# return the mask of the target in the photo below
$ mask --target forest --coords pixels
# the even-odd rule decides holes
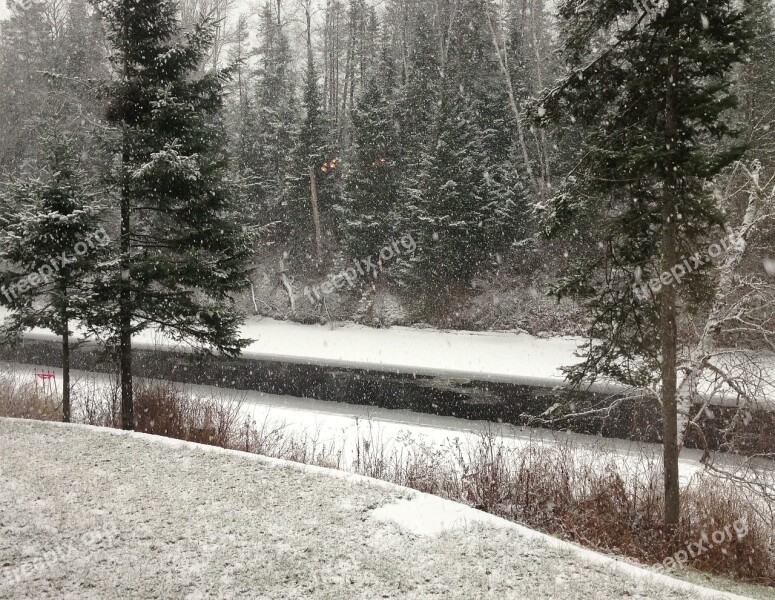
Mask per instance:
[[[211,41],[195,68],[197,74],[223,72],[223,110],[208,124],[223,156],[233,221],[246,230],[257,275],[242,304],[252,311],[308,321],[342,319],[378,324],[425,322],[440,326],[469,328],[519,327],[532,331],[581,332],[584,315],[574,303],[547,300],[545,292],[575,264],[590,259],[615,236],[598,225],[638,191],[637,173],[604,190],[583,190],[584,207],[572,216],[573,227],[553,228],[554,215],[578,189],[569,184],[606,126],[606,112],[621,109],[631,121],[610,126],[638,128],[652,113],[657,97],[610,98],[612,106],[596,105],[594,97],[577,95],[578,103],[590,102],[584,117],[558,102],[549,120],[544,104],[582,58],[602,52],[607,42],[600,30],[587,38],[584,49],[570,47],[567,28],[584,26],[538,1],[430,0],[389,2],[282,0],[251,6],[231,0],[184,0],[176,6],[182,36],[206,17],[214,27]],[[96,8],[84,0],[10,1],[8,20],[2,22],[0,85],[0,173],[33,176],[48,169],[47,139],[57,138],[77,167],[83,191],[108,210],[106,172],[116,125],[107,120],[105,88],[116,76],[106,31]],[[747,145],[746,159],[760,161],[764,176],[772,171],[773,142],[771,89],[775,74],[772,7],[764,0],[752,4],[754,37],[746,57],[724,57],[729,98],[722,117],[736,143]],[[381,248],[408,233],[416,242],[416,252],[379,263],[367,285],[350,286],[322,302],[309,302],[302,290],[353,261],[377,255]],[[712,184],[739,205],[740,172],[729,160]],[[714,124],[698,140],[712,157],[728,151],[733,144]],[[627,85],[649,88],[649,60],[641,56],[642,77],[617,84],[614,72],[604,74],[615,95]],[[610,26],[620,29],[646,15],[636,5],[624,7]],[[625,172],[629,166],[612,161],[608,168]],[[691,26],[703,32],[700,16]]]

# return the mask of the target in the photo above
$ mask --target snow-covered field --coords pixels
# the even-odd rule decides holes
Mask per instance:
[[[653,573],[556,540],[458,504],[361,477],[177,441],[121,431],[0,418],[0,598],[435,598],[574,599],[652,598],[656,600],[734,597]]]
[[[243,330],[243,335],[256,341],[244,351],[246,357],[313,362],[317,364],[357,367],[431,375],[452,376],[550,386],[562,384],[563,380],[559,367],[577,362],[574,353],[581,339],[569,337],[539,338],[526,333],[502,332],[465,332],[399,327],[376,329],[354,324],[328,325],[306,325],[269,319],[249,319]]]

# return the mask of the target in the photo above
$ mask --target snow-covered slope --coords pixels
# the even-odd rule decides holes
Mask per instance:
[[[576,362],[574,354],[580,340],[576,338],[540,338],[524,333],[502,332],[463,332],[397,327],[386,329],[375,329],[353,324],[334,326],[307,325],[264,319],[260,321],[249,320],[243,331],[245,336],[256,340],[245,352],[247,357],[264,358],[269,356],[286,360],[324,361],[328,364],[366,367],[421,374],[453,376],[541,385],[558,385],[564,380],[559,367]]]
[[[144,435],[80,426],[0,419],[0,598],[340,598],[544,598],[605,600],[614,598],[669,599],[731,597],[622,563],[462,506],[399,487],[343,473]]]

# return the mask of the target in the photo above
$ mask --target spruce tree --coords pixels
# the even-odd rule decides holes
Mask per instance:
[[[416,284],[433,293],[468,287],[477,274],[486,270],[496,261],[496,252],[509,248],[518,225],[517,210],[523,193],[512,160],[514,122],[509,111],[505,88],[501,81],[490,35],[486,30],[487,0],[467,0],[455,18],[448,54],[440,84],[440,103],[437,107],[432,141],[420,163],[415,193],[409,196],[409,210],[419,230],[418,248],[410,277]]]
[[[330,128],[322,110],[320,89],[314,60],[311,49],[308,53],[302,100],[304,116],[292,154],[293,158],[286,181],[285,198],[285,226],[290,245],[302,265],[314,264],[320,269],[317,242],[318,235],[322,236],[323,223],[337,200],[337,182],[340,164],[329,143]],[[313,210],[312,188],[314,184],[318,214],[317,224]]]
[[[2,334],[6,339],[15,340],[25,331],[37,327],[47,329],[61,337],[63,358],[63,422],[71,421],[70,390],[70,337],[74,321],[89,323],[94,293],[94,274],[100,261],[105,257],[109,238],[98,222],[98,207],[86,189],[86,176],[71,157],[68,141],[56,133],[47,140],[48,165],[39,175],[14,178],[9,185],[6,201],[14,209],[0,218],[0,304],[12,310],[3,323]]]
[[[442,80],[441,59],[433,25],[421,10],[417,15],[408,55],[405,82],[399,91],[397,101],[397,112],[399,135],[399,192],[394,208],[396,228],[403,233],[419,233],[423,232],[423,200],[422,191],[429,177],[428,168],[436,140],[436,127],[441,100]],[[415,276],[414,270],[418,263],[411,258],[407,260],[399,260],[396,268],[402,283],[418,283],[421,278]]]
[[[399,159],[395,107],[391,100],[393,84],[392,73],[383,72],[382,76],[375,75],[369,81],[352,114],[353,132],[353,146],[351,163],[348,168],[344,194],[339,211],[341,215],[345,246],[350,258],[363,258],[371,255],[390,240],[390,236],[396,234],[394,223],[394,208],[400,192],[399,179]],[[390,72],[390,64],[384,67]]]
[[[400,92],[400,97],[398,102],[401,152],[404,178],[410,180],[416,177],[423,155],[431,149],[435,120],[439,106],[441,67],[432,25],[423,12],[417,15],[413,38],[413,42],[409,52],[406,81]]]
[[[187,32],[181,30],[176,17],[176,4],[171,0],[105,0],[97,4],[107,24],[117,80],[108,86],[108,122],[116,127],[118,163],[114,181],[120,217],[117,267],[105,278],[103,326],[107,327],[118,347],[122,397],[122,426],[133,428],[132,335],[152,326],[174,340],[195,344],[197,348],[236,355],[247,342],[237,337],[241,318],[230,302],[230,294],[247,284],[245,262],[251,254],[241,227],[236,225],[231,210],[231,189],[226,179],[228,166],[223,128],[219,118],[228,71],[212,71],[201,74],[199,69],[213,40],[213,24],[206,20]]]
[[[452,92],[444,93],[439,113],[437,145],[425,166],[427,170],[421,183],[421,196],[418,217],[423,242],[418,242],[415,283],[436,294],[440,292],[450,294],[455,288],[468,287],[476,274],[488,267],[495,251],[508,243],[506,230],[512,217],[511,191],[494,178],[487,168],[493,164],[489,161],[484,135],[477,125],[476,113],[469,101]]]
[[[289,150],[293,145],[297,116],[297,103],[293,78],[293,55],[287,35],[276,19],[271,5],[267,3],[262,13],[260,30],[262,41],[258,52],[259,58],[256,87],[255,147],[257,156],[255,165],[260,206],[275,209],[282,199],[286,174],[289,168]]]
[[[702,267],[682,280],[653,286],[660,292],[639,300],[636,284],[679,272],[685,258],[702,249],[699,243],[723,220],[715,201],[702,184],[741,154],[742,149],[719,142],[731,132],[722,115],[736,103],[729,91],[731,67],[745,56],[749,43],[749,25],[745,18],[746,4],[723,0],[673,0],[645,5],[652,10],[640,10],[627,1],[595,0],[583,4],[570,0],[561,5],[563,52],[569,73],[536,108],[539,119],[570,120],[585,131],[585,143],[573,172],[550,201],[538,207],[548,232],[574,228],[579,217],[593,219],[598,225],[599,253],[576,264],[573,273],[558,287],[557,295],[572,294],[583,299],[592,317],[585,361],[567,372],[572,384],[606,376],[638,387],[650,383],[658,372],[663,416],[665,512],[666,533],[672,534],[679,521],[679,500],[676,398],[678,327],[681,311],[702,307]]]

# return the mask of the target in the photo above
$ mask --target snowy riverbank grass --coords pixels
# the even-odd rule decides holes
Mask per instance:
[[[743,483],[706,474],[696,474],[682,490],[682,526],[675,544],[666,543],[662,528],[661,467],[657,456],[644,456],[627,463],[603,450],[578,452],[572,442],[546,443],[539,441],[520,446],[506,445],[495,433],[484,431],[473,438],[437,445],[408,435],[400,445],[386,443],[368,419],[359,421],[354,453],[320,435],[320,430],[300,430],[268,416],[259,422],[244,420],[240,398],[200,398],[171,383],[142,383],[136,393],[137,431],[309,464],[335,468],[394,483],[454,500],[527,526],[605,552],[624,555],[650,565],[659,564],[689,544],[737,522],[746,522],[746,535],[730,537],[720,544],[707,545],[686,563],[689,569],[771,586],[775,585],[775,517],[767,498],[758,497]],[[56,420],[55,401],[22,384],[20,378],[0,373],[0,416],[26,416]],[[109,386],[78,385],[74,394],[75,413],[81,423],[113,427],[117,421],[117,392]]]
[[[61,420],[61,403],[55,396],[43,392],[32,382],[18,376],[12,372],[0,370],[0,415],[10,417],[43,420]]]

